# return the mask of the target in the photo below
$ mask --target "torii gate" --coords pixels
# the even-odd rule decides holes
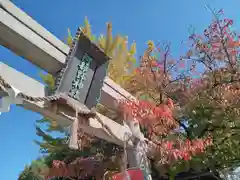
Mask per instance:
[[[25,13],[8,0],[0,0],[0,44],[14,52],[18,55],[23,57],[27,60],[55,76],[57,72],[59,72],[64,65],[67,55],[69,51],[69,47],[59,40]],[[39,82],[10,67],[7,65],[0,62],[0,77],[4,83],[7,83],[9,91],[16,97],[18,93],[33,97],[46,97],[45,86]],[[123,146],[125,142],[124,138],[126,133],[131,135],[133,134],[130,126],[126,125],[121,125],[114,121],[98,113],[97,114],[97,118],[88,118],[88,125],[80,124],[85,132],[110,142]],[[131,97],[131,95],[107,77],[105,77],[101,91],[100,103],[107,107],[114,107],[115,100]],[[19,105],[32,111],[37,112],[51,119],[56,119],[61,126],[70,126],[74,121],[72,118],[53,112],[52,109],[44,107],[42,101],[30,101],[23,98]],[[128,149],[129,159],[128,159],[130,167],[138,167],[134,154],[136,154],[131,141],[129,141],[127,147]],[[76,142],[73,142],[71,148],[77,148]],[[105,127],[106,125],[111,130],[111,134]],[[17,89],[14,92],[13,89]],[[138,133],[140,134],[140,128]],[[24,84],[20,82],[25,82]]]

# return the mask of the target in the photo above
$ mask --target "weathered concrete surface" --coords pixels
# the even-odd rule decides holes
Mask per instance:
[[[23,57],[39,67],[52,74],[54,74],[58,71],[63,67],[65,60],[67,54],[69,50],[69,47],[61,41],[59,40],[25,13],[8,0],[0,0],[0,44],[8,48],[17,54]],[[104,81],[104,84],[102,89],[100,103],[108,107],[114,108],[114,100],[121,98],[126,98],[131,96],[128,92],[121,88],[120,86],[113,82],[110,78],[106,77]]]
[[[11,85],[22,92],[34,97],[43,97],[45,93],[44,92],[44,85],[37,81],[12,68],[7,65],[0,63],[0,76],[4,77],[4,81],[5,80]],[[131,132],[127,127],[123,126],[100,114],[98,114],[105,125],[107,125],[112,131],[112,132],[117,138],[113,137],[105,131],[101,124],[97,120],[93,118],[89,118],[89,126],[86,125],[82,126],[83,130],[87,133],[97,136],[97,137],[105,140],[123,146],[123,140],[125,132]],[[57,114],[46,108],[44,108],[43,103],[36,103],[28,101],[24,101],[22,105],[24,108],[39,113],[44,116],[57,121],[61,125],[66,127],[72,124],[73,120],[65,116]]]

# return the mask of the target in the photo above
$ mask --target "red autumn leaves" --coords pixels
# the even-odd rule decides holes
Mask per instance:
[[[132,116],[133,117],[138,119],[139,120],[147,118],[149,119],[158,118],[165,118],[172,119],[172,115],[171,108],[173,108],[173,103],[171,99],[168,99],[167,104],[168,105],[155,106],[150,103],[147,101],[142,100],[138,101],[124,100],[120,100],[119,103],[120,107],[123,109],[124,113]]]
[[[199,153],[203,153],[208,146],[212,145],[212,139],[209,137],[205,139],[196,139],[191,141],[188,139],[184,141],[178,141],[174,142],[170,141],[166,141],[161,143],[161,147],[163,147],[163,148],[168,155],[170,159],[177,160],[190,160],[192,156],[196,155]]]
[[[54,160],[53,159],[52,166],[48,171],[47,175],[45,179],[50,179],[54,177],[85,177],[89,175],[97,175],[102,173],[102,169],[100,168],[99,167],[101,163],[100,161],[89,158],[77,158],[74,162],[67,164],[64,161]]]
[[[178,127],[178,125],[174,119],[172,114],[172,110],[174,106],[172,100],[168,99],[166,104],[158,106],[153,105],[147,101],[142,100],[138,101],[122,100],[119,101],[119,107],[123,110],[124,114],[133,119],[134,119],[138,120],[141,125],[148,129],[149,133],[153,133],[159,135],[160,135],[164,134],[170,130]]]
[[[154,131],[155,124],[160,124],[159,129],[155,132],[155,136],[149,136],[152,141],[156,150],[154,152],[155,154],[160,153],[165,160],[165,163],[169,163],[171,161],[182,160],[180,159],[186,160],[190,160],[192,156],[199,153],[203,153],[206,148],[212,144],[212,138],[202,139],[196,139],[191,141],[187,139],[188,140],[178,140],[170,141],[160,140],[156,141],[154,137],[158,135],[168,134],[172,130],[178,127],[178,124],[172,115],[172,111],[174,107],[173,101],[169,98],[165,105],[156,106],[146,101],[140,100],[136,101],[124,100],[119,101],[120,108],[122,109],[123,113],[134,119],[138,120],[141,125],[147,127],[148,131]]]

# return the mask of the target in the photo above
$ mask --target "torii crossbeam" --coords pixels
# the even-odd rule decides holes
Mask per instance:
[[[18,55],[22,57],[53,75],[55,76],[57,72],[59,72],[64,65],[69,50],[68,46],[58,39],[8,0],[0,0],[0,44],[14,52]],[[123,146],[124,144],[124,134],[131,133],[131,131],[128,126],[121,125],[110,119],[98,113],[97,114],[99,119],[94,118],[90,118],[88,125],[82,125],[84,130],[88,133],[110,142]],[[36,97],[43,97],[47,96],[44,85],[37,81],[0,62],[0,77],[12,87],[29,96]],[[106,76],[103,83],[103,86],[101,90],[101,94],[100,103],[107,107],[114,107],[115,101],[118,99],[128,98],[132,96]],[[61,125],[66,126],[72,124],[74,120],[68,117],[58,113],[59,114],[54,113],[51,109],[44,107],[42,102],[35,102],[23,99],[21,106],[32,111],[34,111],[52,119],[56,119]],[[105,125],[111,129],[112,135],[104,127]],[[131,163],[130,159],[130,166],[134,167],[137,163]],[[21,83],[22,82],[27,82],[28,86]],[[130,147],[132,146],[131,142],[127,145]],[[99,118],[102,122],[100,124]]]

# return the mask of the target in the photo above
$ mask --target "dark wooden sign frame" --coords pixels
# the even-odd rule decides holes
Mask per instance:
[[[106,77],[106,72],[108,64],[110,58],[95,44],[82,32],[80,27],[77,32],[72,46],[66,59],[65,67],[60,71],[56,80],[55,93],[66,93],[70,97],[84,104],[89,108],[95,107],[99,100],[101,93],[101,89],[103,85],[104,78]]]

